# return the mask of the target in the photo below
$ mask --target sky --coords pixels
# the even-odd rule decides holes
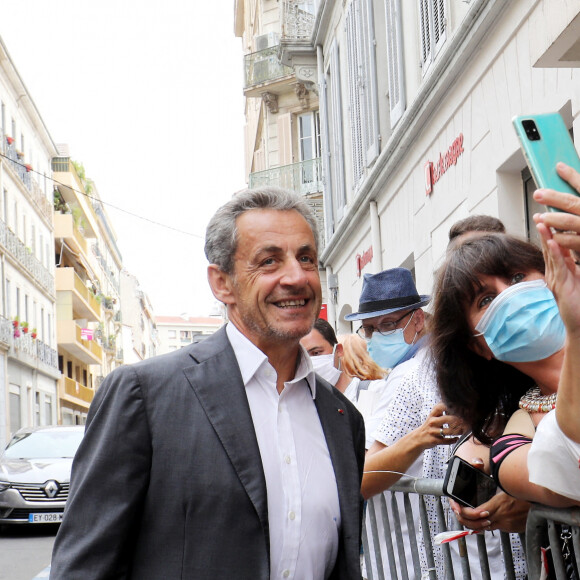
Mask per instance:
[[[215,304],[207,283],[203,239],[208,221],[218,207],[245,186],[243,139],[244,112],[243,93],[243,59],[241,39],[234,37],[234,0],[165,0],[156,3],[151,0],[15,0],[3,2],[0,35],[55,144],[67,143],[71,158],[84,164],[86,176],[93,180],[115,230],[125,269],[138,278],[142,289],[149,297],[156,315],[208,316]]]

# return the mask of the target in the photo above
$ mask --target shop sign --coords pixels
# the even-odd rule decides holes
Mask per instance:
[[[357,254],[355,258],[356,264],[357,276],[360,277],[365,266],[369,264],[372,260],[373,256],[373,250],[372,246],[362,254]]]
[[[433,187],[452,165],[456,165],[458,159],[464,151],[463,144],[463,135],[461,132],[445,153],[440,153],[438,161],[435,162],[427,161],[424,167],[425,179],[425,189],[426,195],[430,195],[432,193]]]

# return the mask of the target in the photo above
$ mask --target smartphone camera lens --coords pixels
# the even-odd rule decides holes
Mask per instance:
[[[522,125],[527,136],[530,141],[537,141],[541,138],[536,125],[533,120],[523,120]]]

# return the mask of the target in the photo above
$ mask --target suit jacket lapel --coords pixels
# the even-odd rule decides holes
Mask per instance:
[[[355,453],[350,451],[355,449],[349,417],[349,409],[324,386],[317,381],[315,402],[327,443],[333,466],[338,487],[343,533],[344,538],[358,538],[359,533],[356,507],[360,502],[359,467],[357,463]]]
[[[224,329],[192,348],[191,356],[199,363],[183,370],[208,418],[212,424],[237,474],[256,510],[262,524],[268,546],[269,542],[266,485],[259,449],[245,389],[234,352],[228,340]]]

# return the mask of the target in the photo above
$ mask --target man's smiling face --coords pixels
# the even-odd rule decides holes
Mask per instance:
[[[321,290],[315,240],[309,225],[300,213],[294,210],[286,211],[260,209],[247,211],[238,218],[236,223],[238,243],[235,258],[234,273],[229,276],[233,300],[228,306],[229,319],[255,344],[264,352],[268,351],[268,345],[284,343],[297,346],[299,339],[309,333],[320,310],[321,302]]]

